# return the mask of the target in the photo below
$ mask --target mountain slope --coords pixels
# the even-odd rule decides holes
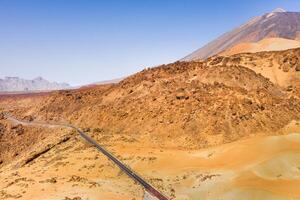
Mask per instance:
[[[45,90],[43,91],[52,90],[56,90],[70,88],[70,85],[63,83],[50,82],[46,80],[41,77],[38,77],[32,80],[20,79],[22,78],[14,77],[5,77],[4,79],[0,79],[0,92],[9,92],[28,91],[32,91]]]
[[[276,9],[275,11],[266,14],[262,16],[256,17],[239,27],[231,31],[226,33],[215,40],[211,42],[182,59],[186,61],[190,60],[199,59],[204,59],[217,54],[236,45],[240,43],[251,42],[257,42],[263,39],[272,37],[276,37],[294,40],[299,38],[300,28],[300,12],[287,12],[280,9]]]
[[[244,53],[238,54],[231,56],[214,56],[207,59],[206,63],[213,64],[219,66],[243,66],[248,68],[254,71],[258,74],[262,75],[268,79],[276,85],[289,91],[294,91],[300,95],[299,88],[300,90],[300,48],[296,49],[291,49],[283,51],[257,52],[259,53]]]
[[[281,38],[267,38],[256,42],[246,43],[242,43],[238,44],[233,47],[222,52],[218,55],[227,56],[228,56],[240,53],[252,53],[266,51],[277,51],[290,49],[295,48],[299,48],[300,46],[300,41]]]

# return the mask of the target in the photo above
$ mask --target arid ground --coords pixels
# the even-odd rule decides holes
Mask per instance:
[[[228,56],[216,56],[204,61],[178,62],[144,70],[117,83],[43,94],[2,96],[0,102],[1,111],[9,113],[19,119],[30,121],[59,122],[70,123],[79,127],[171,199],[300,199],[300,80],[300,48],[278,52],[266,52]],[[91,199],[143,199],[144,192],[142,187],[132,181],[104,156],[80,138],[76,132],[66,128],[15,124],[0,115],[0,199]]]

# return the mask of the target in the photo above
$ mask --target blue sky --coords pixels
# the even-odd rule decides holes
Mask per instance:
[[[40,76],[52,81],[67,82],[73,85],[79,85],[122,77],[136,72],[146,67],[172,62],[185,56],[225,32],[247,21],[251,18],[273,10],[277,7],[281,7],[289,11],[300,11],[300,0],[254,0],[250,1],[234,0],[108,0],[38,0],[34,1],[28,0],[0,0],[0,78],[7,76],[17,76],[30,79]]]

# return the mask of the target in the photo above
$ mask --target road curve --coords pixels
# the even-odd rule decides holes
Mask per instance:
[[[169,200],[166,196],[156,189],[150,184],[146,182],[143,178],[131,169],[119,160],[111,153],[104,148],[88,135],[75,126],[68,124],[56,123],[38,122],[34,121],[30,122],[31,121],[20,120],[14,117],[7,113],[4,113],[4,117],[8,120],[12,121],[12,122],[21,124],[26,125],[32,125],[50,127],[56,127],[54,126],[65,127],[75,129],[84,140],[93,146],[97,149],[116,165],[132,179],[136,182],[140,184],[146,191],[154,197],[155,197],[159,200]]]

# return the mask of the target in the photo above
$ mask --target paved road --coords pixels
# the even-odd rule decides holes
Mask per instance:
[[[139,175],[119,160],[112,154],[99,144],[93,139],[88,135],[82,131],[78,128],[72,125],[59,123],[53,123],[30,121],[32,122],[21,120],[19,120],[10,115],[6,113],[4,115],[6,119],[7,119],[15,123],[17,123],[25,125],[32,125],[48,127],[66,127],[75,129],[84,140],[95,147],[96,148],[113,162],[124,172],[131,178],[138,183],[150,194],[154,197],[155,197],[159,200],[167,200],[169,199],[151,185],[148,183]]]

